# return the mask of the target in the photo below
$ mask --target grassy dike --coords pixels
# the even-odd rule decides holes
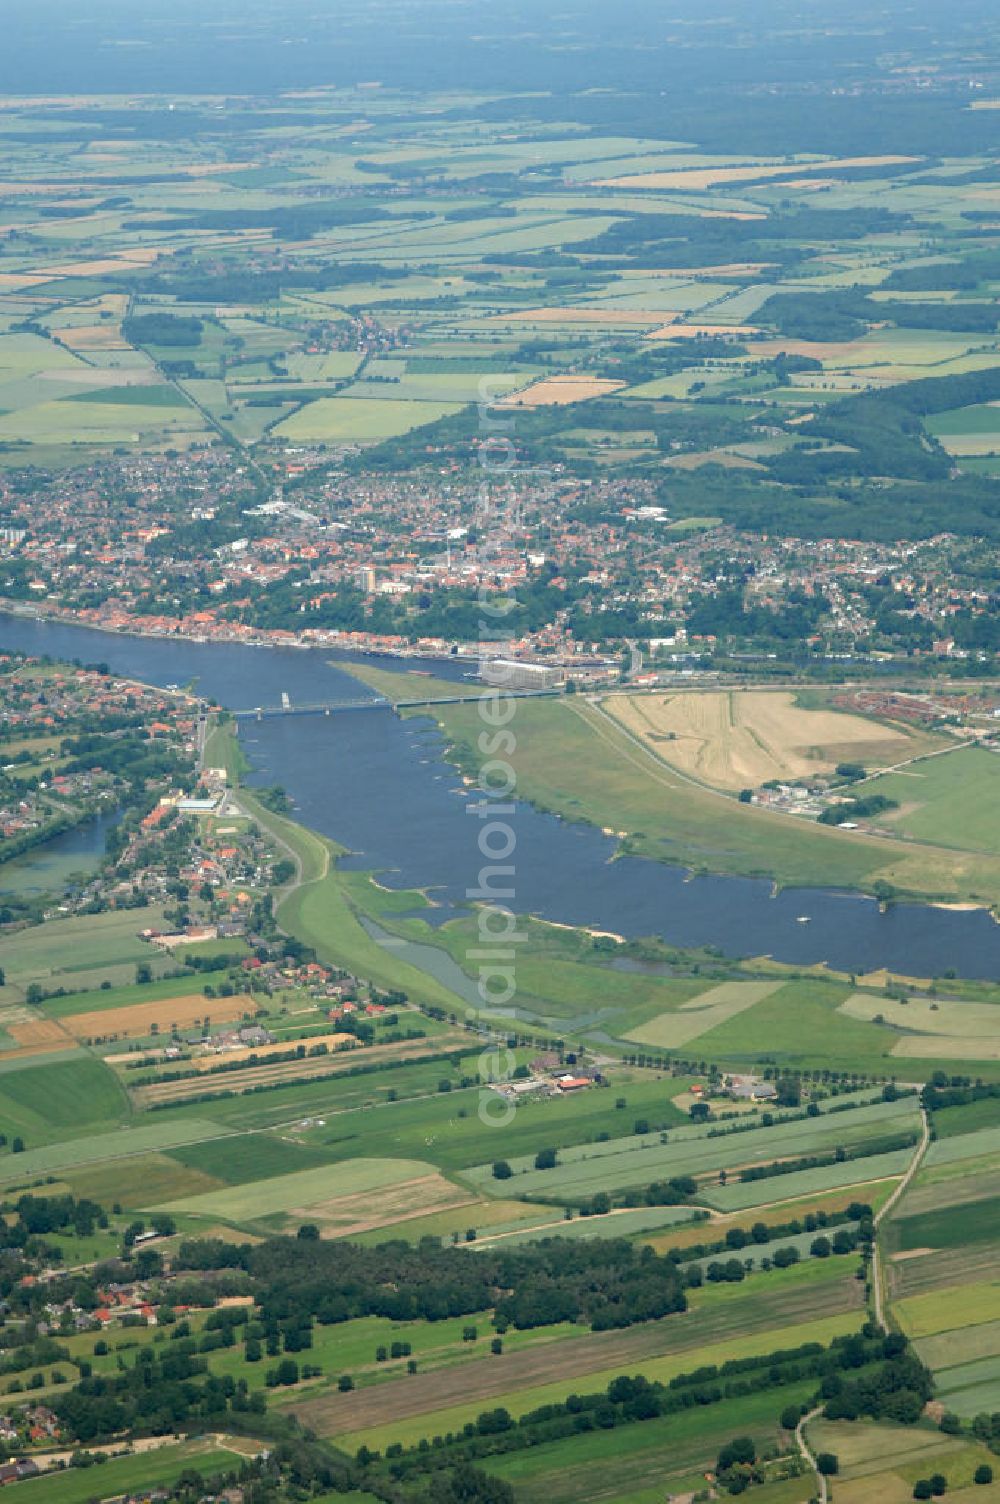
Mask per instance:
[[[342,662],[338,660],[337,667],[385,697],[394,705],[403,702],[419,701],[428,698],[475,692],[475,685],[438,677],[424,670],[386,670],[361,662]]]

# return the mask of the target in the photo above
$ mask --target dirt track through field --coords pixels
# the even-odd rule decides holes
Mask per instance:
[[[619,1366],[626,1370],[638,1360],[691,1349],[693,1367],[697,1366],[697,1353],[708,1341],[789,1326],[816,1316],[817,1295],[811,1288],[763,1293],[747,1302],[749,1309],[743,1313],[729,1304],[715,1310],[694,1310],[620,1331],[596,1333],[563,1340],[558,1339],[499,1357],[479,1356],[427,1374],[408,1375],[373,1388],[326,1395],[294,1406],[299,1419],[326,1436],[368,1429],[467,1402],[486,1401],[511,1392],[584,1376]],[[846,1280],[824,1287],[822,1298],[824,1316],[861,1307],[861,1293],[856,1281]]]

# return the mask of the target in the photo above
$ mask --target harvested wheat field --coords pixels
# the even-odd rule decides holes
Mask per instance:
[[[21,1022],[11,1023],[6,1030],[17,1044],[27,1050],[33,1049],[72,1048],[75,1044],[60,1023],[44,1017],[40,1017]]]
[[[660,340],[679,338],[689,339],[723,337],[728,335],[735,337],[751,336],[759,332],[758,327],[753,325],[697,323],[679,321],[665,324],[649,333],[645,338]]]
[[[123,271],[134,270],[137,266],[151,264],[160,253],[155,249],[150,248],[145,250],[137,249],[133,252],[125,253],[109,257],[55,264],[42,269],[52,276],[95,277],[107,275],[114,275]]]
[[[201,993],[151,1000],[150,1002],[67,1016],[65,1028],[77,1038],[90,1043],[130,1037],[145,1037],[151,1034],[154,1024],[161,1031],[170,1030],[173,1025],[184,1029],[209,1017],[213,1023],[229,1022],[258,1012],[258,1003],[247,993],[225,998],[207,998]]]
[[[770,779],[793,780],[831,771],[839,762],[850,761],[879,766],[901,760],[917,749],[905,732],[853,715],[830,710],[813,710],[798,706],[792,693],[783,691],[714,691],[610,698],[605,707],[624,728],[647,743],[662,759],[714,786],[731,791],[758,786]]]
[[[848,366],[862,362],[871,364],[872,348],[866,335],[857,339],[845,341],[818,341],[790,338],[768,338],[755,343],[754,355],[769,359],[781,354],[802,356],[839,366]]]
[[[607,309],[599,307],[560,306],[556,307],[537,307],[525,310],[515,310],[492,316],[485,322],[498,323],[525,322],[554,323],[565,322],[616,325],[634,325],[651,324],[662,320],[663,311],[645,311],[630,309]]]
[[[770,261],[745,261],[695,267],[672,267],[668,269],[636,269],[634,276],[645,278],[667,277],[672,278],[690,278],[698,280],[713,280],[718,278],[755,276],[776,264]],[[748,216],[754,218],[760,216]]]
[[[321,1236],[327,1238],[351,1237],[386,1226],[430,1214],[473,1204],[476,1198],[444,1177],[439,1171],[400,1184],[381,1188],[375,1198],[369,1189],[292,1209],[288,1215],[290,1228],[308,1220],[319,1225]]]
[[[323,1045],[330,1053],[346,1048],[354,1048],[358,1043],[355,1035],[343,1032],[337,1032],[312,1036],[303,1040],[286,1040],[267,1045],[227,1049],[220,1053],[209,1053],[186,1064],[201,1072],[207,1072],[221,1064],[239,1064],[251,1061],[266,1063],[270,1059],[287,1054],[301,1045],[305,1053],[300,1058],[307,1063],[323,1056],[310,1056],[309,1051]]]
[[[122,336],[118,327],[112,324],[83,325],[64,328],[58,332],[62,343],[71,349],[78,350],[110,350],[130,348]]]
[[[212,1092],[242,1094],[260,1086],[273,1084],[280,1081],[312,1080],[354,1069],[357,1063],[353,1051],[339,1051],[335,1053],[255,1065],[232,1071],[223,1071],[214,1076],[205,1072],[192,1076],[140,1085],[130,1089],[133,1099],[140,1108],[166,1102],[181,1102],[191,1097],[202,1097]],[[363,1060],[368,1064],[415,1060],[467,1038],[456,1030],[454,1034],[438,1035],[433,1042],[426,1040],[403,1041],[388,1045],[364,1047]],[[212,1064],[224,1063],[228,1056],[213,1057]]]
[[[681,470],[693,470],[709,464],[719,465],[724,468],[763,471],[766,467],[750,457],[728,449],[712,449],[714,450],[693,451],[668,457],[663,463],[666,467]]]
[[[674,189],[689,191],[704,191],[716,185],[753,182],[778,177],[790,177],[807,173],[843,169],[901,165],[919,159],[905,156],[884,155],[867,157],[849,157],[811,162],[802,162],[771,165],[724,166],[645,173],[595,181],[595,187]]]
[[[18,291],[41,285],[52,280],[50,274],[39,274],[1,273],[0,278],[0,291]]]
[[[576,377],[565,376],[544,379],[498,402],[498,406],[512,407],[516,406],[535,407],[550,405],[567,405],[611,393],[620,389],[626,384],[622,381],[587,377]]]

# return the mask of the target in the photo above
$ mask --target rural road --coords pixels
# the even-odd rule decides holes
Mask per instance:
[[[920,1108],[922,1124],[922,1135],[909,1166],[900,1181],[873,1220],[875,1232],[872,1248],[872,1258],[871,1277],[874,1319],[884,1332],[888,1330],[884,1316],[881,1263],[878,1242],[879,1226],[904,1194],[921,1164],[930,1141],[930,1124],[926,1110],[921,1101]]]
[[[979,739],[974,736],[931,751],[917,754],[898,763],[875,770],[864,777],[853,782],[851,786],[856,787],[888,774],[906,770],[914,763],[926,761],[965,748],[978,745]]]
[[[265,830],[293,863],[295,870],[293,877],[285,884],[272,890],[275,903],[275,914],[285,900],[301,887],[320,881],[328,874],[330,866],[330,851],[319,835],[314,838],[324,846],[324,857],[321,868],[315,877],[305,877],[302,853],[283,837],[278,826],[266,817],[272,813],[256,799],[253,808],[249,808],[238,786],[229,791],[228,804],[237,815],[255,822]]]
[[[817,1480],[817,1496],[820,1504],[827,1504],[828,1494],[827,1480],[825,1475],[819,1471],[816,1459],[805,1437],[805,1426],[822,1412],[823,1406],[817,1406],[801,1418],[796,1428],[795,1435],[796,1442],[801,1455],[814,1472]]]

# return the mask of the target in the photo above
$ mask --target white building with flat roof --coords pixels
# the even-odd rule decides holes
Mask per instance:
[[[489,684],[509,689],[540,689],[555,688],[563,682],[564,672],[559,668],[507,658],[486,659],[480,658],[480,679]]]

